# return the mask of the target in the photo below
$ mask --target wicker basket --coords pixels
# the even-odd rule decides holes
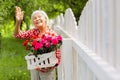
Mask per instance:
[[[27,67],[29,70],[34,69],[38,66],[40,66],[42,68],[51,67],[55,65],[58,61],[57,57],[56,59],[55,51],[48,53],[40,55],[40,54],[36,56],[38,57],[36,57],[33,55],[26,55],[25,58],[27,62]],[[30,54],[31,54],[31,53],[30,52]]]

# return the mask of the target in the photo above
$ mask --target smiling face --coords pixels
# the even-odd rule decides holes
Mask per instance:
[[[46,24],[46,19],[44,15],[40,13],[37,13],[33,15],[33,23],[36,28],[44,27]]]

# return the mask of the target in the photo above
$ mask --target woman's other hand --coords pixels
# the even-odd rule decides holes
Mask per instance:
[[[46,73],[44,72],[48,72],[49,68],[41,68],[38,66],[37,65],[36,70]]]
[[[23,14],[24,16],[23,12],[22,12],[20,7],[16,6],[16,21],[21,22],[23,19]]]
[[[56,68],[55,66],[51,67],[44,68],[40,68],[38,65],[36,68],[36,70],[46,73],[44,72],[47,72]]]

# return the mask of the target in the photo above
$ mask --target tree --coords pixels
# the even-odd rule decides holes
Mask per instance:
[[[66,9],[69,8],[71,8],[72,9],[77,21],[78,21],[82,11],[85,5],[88,0],[62,0],[63,3],[64,1],[64,5]]]
[[[14,21],[15,23],[15,6],[20,6],[21,8],[24,12],[24,20],[23,20],[25,23],[27,27],[27,29],[30,24],[31,13],[35,10],[39,9],[40,8],[45,11],[46,11],[49,17],[50,18],[54,18],[61,13],[64,13],[66,9],[70,7],[73,11],[75,15],[76,19],[77,20],[78,20],[82,10],[87,1],[88,0],[1,0],[0,3],[0,26],[2,26],[7,23],[11,21]]]

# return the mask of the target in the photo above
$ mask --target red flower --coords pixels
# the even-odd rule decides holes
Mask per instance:
[[[35,39],[32,43],[32,46],[34,46],[38,43],[37,42]]]
[[[23,46],[27,46],[27,45],[29,41],[30,40],[26,40],[23,44]]]

